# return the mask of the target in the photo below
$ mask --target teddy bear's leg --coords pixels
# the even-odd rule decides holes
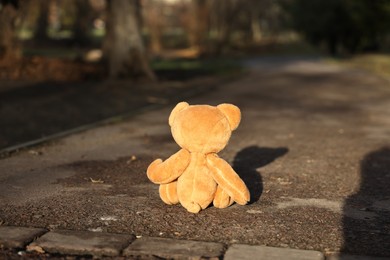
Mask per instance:
[[[182,203],[182,206],[187,209],[188,212],[195,213],[200,213],[198,212],[202,210],[202,208],[198,203],[194,202],[191,202],[187,203]]]
[[[159,188],[159,191],[160,197],[166,204],[171,205],[176,204],[179,202],[177,194],[177,181],[174,181],[174,182],[166,184],[161,184]]]
[[[234,200],[219,186],[218,185],[213,202],[213,205],[218,208],[225,208],[233,204],[234,202]]]
[[[207,157],[207,162],[210,168],[210,172],[217,183],[229,196],[233,198],[234,201],[241,205],[245,205],[250,199],[250,193],[242,179],[238,175],[227,162],[220,158],[215,154],[209,154]]]
[[[177,179],[184,171],[188,166],[190,162],[190,153],[186,150],[182,149],[176,153],[163,162],[161,159],[157,159],[150,164],[147,170],[147,175],[150,180],[154,183],[159,184],[164,184],[169,183]]]
[[[217,187],[217,183],[211,177],[207,168],[203,167],[204,168],[198,168],[192,171],[186,171],[178,180],[178,194],[179,200],[183,207],[187,209],[188,211],[193,213],[197,213],[201,210],[206,208],[212,203]]]

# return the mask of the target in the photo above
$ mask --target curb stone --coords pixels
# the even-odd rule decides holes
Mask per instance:
[[[214,259],[234,260],[259,259],[324,260],[381,260],[390,259],[389,257],[383,257],[352,255],[334,253],[326,256],[319,251],[272,247],[255,245],[235,244],[229,246],[222,243],[201,241],[179,240],[169,238],[151,237],[143,237],[136,239],[134,235],[110,233],[98,233],[90,231],[81,231],[63,230],[49,231],[43,228],[36,228],[9,226],[0,226],[0,250],[8,249],[15,250],[25,249],[28,251],[34,251],[39,255],[45,251],[50,254],[57,254],[65,256],[71,255],[76,257],[90,255],[94,257],[120,257],[140,259]]]
[[[281,259],[298,260],[324,260],[325,258],[323,254],[319,251],[305,250],[285,248],[279,248],[264,246],[258,246],[238,244],[232,244],[228,249],[224,257],[224,260],[234,260],[239,259],[243,260],[264,259],[283,260]]]
[[[98,233],[90,231],[55,230],[45,234],[29,245],[32,248],[42,248],[45,252],[59,254],[103,256],[119,256],[124,248],[128,245],[135,239],[134,235],[107,233]]]
[[[123,254],[130,257],[139,256],[156,256],[161,258],[186,259],[219,259],[223,256],[225,249],[225,245],[221,243],[211,242],[194,241],[184,240],[179,240],[167,238],[142,237],[136,240],[124,250]]]
[[[390,259],[389,257],[378,257],[370,256],[352,255],[338,254],[335,254],[327,256],[326,260],[386,260]]]
[[[47,230],[42,228],[14,227],[16,226],[0,226],[0,248],[13,248],[17,249],[19,248],[23,248],[28,244],[34,240],[35,238],[40,236],[47,232]]]

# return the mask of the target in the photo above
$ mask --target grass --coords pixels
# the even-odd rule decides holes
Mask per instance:
[[[335,59],[331,61],[339,63],[348,66],[355,68],[363,69],[385,77],[390,77],[390,54],[382,53],[383,54],[379,53],[375,54],[363,54],[357,55],[347,59]]]
[[[197,59],[177,58],[175,59],[157,59],[151,61],[151,68],[156,71],[169,73],[170,72],[197,73],[202,74],[222,76],[236,72],[240,72],[242,68],[237,60],[224,58],[214,59]],[[83,51],[71,48],[67,49],[63,48],[24,48],[23,53],[26,56],[41,56],[51,58],[55,58],[71,60],[81,56]]]
[[[220,75],[221,76],[233,73],[242,70],[241,66],[237,60],[230,59],[226,59],[220,58],[222,59],[183,59],[161,60],[156,60],[151,63],[152,69],[158,71],[184,71],[182,72],[197,71],[206,74]]]
[[[77,50],[70,48],[67,49],[63,48],[24,48],[22,53],[26,56],[41,56],[49,58],[69,59],[71,60],[76,58],[79,57],[81,52]]]

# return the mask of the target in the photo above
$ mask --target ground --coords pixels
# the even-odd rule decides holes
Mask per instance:
[[[116,121],[130,114],[135,110],[152,104],[157,105],[163,105],[174,101],[177,96],[182,96],[186,93],[201,92],[213,88],[216,82],[232,76],[227,74],[236,73],[237,64],[226,60],[214,61],[186,59],[157,60],[152,63],[159,80],[158,82],[146,82],[142,80],[121,79],[117,80],[104,79],[104,71],[99,64],[92,64],[51,58],[33,57],[24,59],[21,66],[0,66],[0,120],[3,124],[0,130],[0,150],[20,145],[32,140],[43,138],[79,127],[116,117]]]
[[[99,232],[130,233],[136,235],[222,242],[227,244],[240,243],[318,250],[325,253],[338,252],[361,255],[390,256],[390,194],[388,188],[390,184],[390,85],[388,80],[364,71],[327,64],[318,59],[296,57],[251,59],[244,63],[250,72],[239,80],[220,85],[218,89],[198,97],[185,100],[192,104],[219,104],[227,101],[241,107],[243,117],[228,146],[218,155],[230,162],[247,184],[251,193],[251,201],[247,206],[234,205],[226,209],[208,208],[198,214],[188,213],[181,205],[167,206],[158,197],[158,187],[148,180],[145,173],[148,164],[157,157],[165,159],[179,149],[171,137],[167,120],[173,105],[136,115],[123,122],[99,127],[14,154],[1,160],[0,219],[2,225],[44,227],[51,230],[59,229],[88,230]]]

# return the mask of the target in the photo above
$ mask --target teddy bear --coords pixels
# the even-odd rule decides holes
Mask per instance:
[[[241,112],[237,106],[230,104],[221,104],[217,106],[203,105],[190,105],[186,102],[180,102],[174,108],[169,117],[172,136],[181,149],[164,161],[160,159],[154,160],[147,169],[147,176],[154,184],[160,184],[159,191],[160,198],[167,204],[171,205],[179,203],[190,212],[196,213],[212,204],[218,208],[226,208],[235,202],[243,206],[250,200],[250,194],[244,182],[228,163],[217,155],[227,144],[233,131],[238,127],[241,119]]]

